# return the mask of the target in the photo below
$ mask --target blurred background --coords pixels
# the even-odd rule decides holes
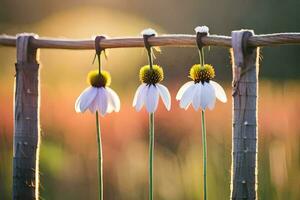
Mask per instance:
[[[238,1],[196,0],[181,1],[177,0],[151,1],[129,0],[70,0],[34,1],[0,0],[0,32],[13,35],[23,32],[33,32],[42,37],[77,38],[90,38],[94,35],[105,34],[111,37],[126,36],[138,36],[141,30],[150,27],[156,29],[159,34],[194,34],[194,27],[201,25],[209,25],[211,34],[230,35],[231,31],[243,28],[254,29],[256,34],[300,31],[299,0]],[[74,101],[86,86],[86,74],[97,66],[91,64],[94,54],[93,50],[48,50],[42,49],[40,53],[41,75],[41,122],[42,138],[40,158],[41,199],[97,199],[97,149],[94,117],[91,113],[75,114]],[[259,199],[300,199],[299,183],[300,179],[300,96],[299,92],[300,86],[300,46],[282,46],[261,49],[259,100],[259,124],[258,189]],[[138,75],[139,67],[147,63],[147,57],[145,51],[139,48],[109,50],[108,60],[103,61],[104,68],[112,73],[112,88],[118,92],[122,103],[120,112],[111,114],[101,118],[104,158],[104,179],[105,199],[114,200],[135,200],[147,199],[148,153],[148,120],[146,111],[136,112],[131,106],[134,93],[139,84]],[[177,91],[188,79],[189,67],[199,61],[196,48],[162,48],[162,53],[157,53],[155,62],[164,67],[165,79],[163,83],[170,89],[172,97],[172,110],[168,113],[161,103],[155,117],[155,199],[180,200],[200,199],[202,195],[202,157],[200,113],[192,110],[184,111],[179,109],[175,97]],[[228,199],[230,194],[231,140],[231,62],[228,48],[212,47],[206,53],[206,61],[215,66],[216,78],[226,89],[229,100],[227,104],[217,103],[215,110],[207,112],[208,150],[208,194],[210,199]],[[11,199],[12,183],[13,102],[15,48],[0,47],[0,200]]]

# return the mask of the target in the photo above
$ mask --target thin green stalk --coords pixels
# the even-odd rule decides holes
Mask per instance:
[[[151,70],[153,67],[153,62],[152,53],[152,49],[150,46],[150,49],[147,49],[148,56],[148,60],[150,67]]]
[[[154,113],[150,113],[149,116],[149,200],[153,200],[153,162],[154,154],[153,156],[154,150]]]
[[[98,62],[98,69],[100,75],[101,73],[101,54],[99,54],[98,56],[97,54]]]
[[[100,123],[98,115],[98,111],[96,111],[96,119],[97,135],[98,153],[98,190],[99,194],[98,196],[99,200],[103,200],[103,162],[102,149],[101,132],[100,127]]]
[[[203,183],[204,189],[203,187],[204,195],[204,200],[207,200],[207,154],[206,139],[206,135],[205,118],[205,111],[202,110],[202,135],[203,151]]]
[[[200,48],[198,51],[200,60],[200,65],[203,66],[204,66],[205,61],[204,58],[204,48]]]
[[[207,154],[206,139],[206,135],[205,118],[205,112],[206,111],[202,110],[202,134],[203,158],[203,184],[204,200],[207,200]],[[202,47],[200,47],[198,51],[199,52],[200,64],[203,68],[205,62],[204,57],[204,48]]]

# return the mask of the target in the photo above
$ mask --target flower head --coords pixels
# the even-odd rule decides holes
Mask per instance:
[[[98,70],[94,70],[89,72],[87,77],[87,81],[91,86],[96,87],[103,87],[110,86],[111,82],[111,77],[109,72],[105,71],[102,70],[100,74]]]
[[[190,70],[190,77],[194,81],[190,81],[186,83],[181,87],[176,96],[176,100],[180,100],[180,108],[187,109],[191,103],[196,111],[200,108],[204,111],[207,107],[212,110],[214,107],[216,98],[225,103],[227,99],[224,89],[216,82],[211,80],[215,75],[214,69],[211,65],[207,65],[202,66],[198,64],[193,66]]]
[[[213,77],[214,79],[215,73],[214,68],[210,65],[206,64],[203,66],[202,66],[199,64],[195,64],[195,65],[191,67],[190,71],[190,75],[189,77],[196,83],[202,82],[200,83],[209,82]]]
[[[90,87],[86,88],[80,95],[77,99],[75,104],[75,108],[76,112],[84,112],[88,109],[93,113],[99,111],[103,117],[106,113],[110,113],[113,111],[118,112],[120,109],[120,100],[118,95],[112,89],[108,87],[111,82],[111,78],[109,72],[102,70],[100,74],[97,69],[93,71],[89,72],[87,77],[87,81],[90,85]]]
[[[161,84],[160,83],[163,79],[164,78],[163,69],[159,66],[154,64],[152,68],[148,65],[145,66],[143,66],[140,70],[139,76],[142,83],[138,88],[135,94],[133,102],[133,105],[137,111],[140,111],[144,104],[145,104],[146,108],[149,113],[155,112],[157,108],[159,99],[159,95],[161,97],[163,102],[167,109],[168,110],[170,110],[171,104],[171,99],[170,94],[167,88]]]
[[[149,65],[144,65],[146,66],[141,67],[139,74],[140,81],[149,85],[150,84],[156,84],[160,82],[164,79],[164,75],[163,70],[160,66],[156,65],[153,65],[151,70]]]

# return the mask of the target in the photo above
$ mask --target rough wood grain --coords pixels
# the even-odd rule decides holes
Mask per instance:
[[[231,197],[232,200],[253,200],[257,198],[257,149],[258,145],[257,140],[257,106],[259,59],[259,48],[254,48],[246,47],[245,42],[253,33],[253,31],[241,30],[243,31],[232,31],[232,44],[233,48],[232,55],[233,81],[233,114],[232,159]]]
[[[31,45],[37,48],[69,49],[77,50],[90,49],[94,49],[94,40],[90,39],[80,40],[50,38],[36,38],[31,41]],[[300,33],[277,33],[273,34],[257,35],[249,38],[248,45],[253,47],[260,46],[282,45],[287,44],[300,44]],[[151,37],[149,40],[150,45],[155,46],[185,47],[191,47],[196,46],[196,35],[173,34],[171,35],[160,35],[156,37]],[[144,47],[144,42],[142,37],[131,37],[125,38],[109,38],[101,40],[101,46],[104,48],[123,48]],[[210,35],[202,38],[203,44],[207,46],[212,46],[231,47],[231,37],[227,36],[217,35]],[[16,46],[16,37],[7,35],[0,35],[0,45],[7,46]]]
[[[13,200],[29,200],[38,199],[38,192],[39,180],[38,170],[39,140],[40,136],[39,131],[39,65],[36,59],[37,50],[29,45],[30,41],[34,38],[34,35],[22,34],[17,37],[17,61],[16,66],[15,91],[14,114],[14,137],[13,160]]]

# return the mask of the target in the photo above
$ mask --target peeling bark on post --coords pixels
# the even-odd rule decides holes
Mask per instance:
[[[259,55],[259,48],[251,48],[247,47],[248,38],[253,35],[253,31],[241,30],[241,31],[232,31],[232,45],[233,49],[232,54],[233,82],[233,130],[232,143],[233,147],[232,156],[232,167],[231,190],[231,200],[252,200],[257,199],[257,151],[258,145],[257,136],[257,109],[258,87]]]
[[[16,67],[15,90],[14,115],[14,132],[13,167],[13,200],[29,200],[38,199],[39,174],[38,167],[39,145],[40,136],[39,125],[39,65],[36,58],[37,53],[37,49],[31,47],[30,40],[36,36],[32,34],[19,34],[17,40],[17,60]]]

